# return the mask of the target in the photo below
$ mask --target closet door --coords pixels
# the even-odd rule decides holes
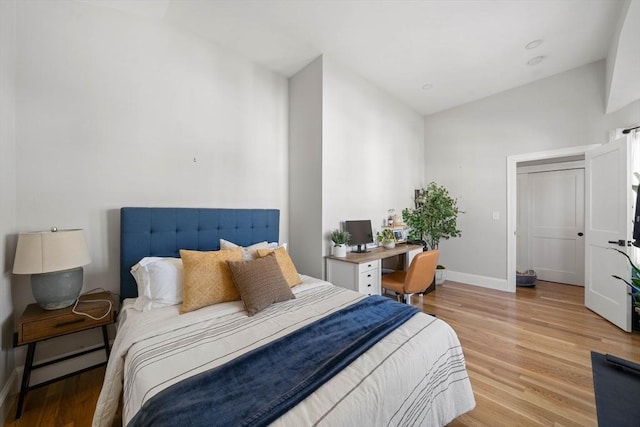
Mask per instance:
[[[584,286],[584,169],[579,169],[560,170],[530,173],[528,178],[529,208],[529,237],[528,242],[531,265],[540,280]]]

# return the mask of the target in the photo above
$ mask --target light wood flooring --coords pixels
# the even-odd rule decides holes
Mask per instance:
[[[452,422],[449,426],[597,426],[591,369],[590,351],[613,354],[640,363],[640,333],[626,334],[584,307],[583,288],[539,281],[534,288],[520,288],[513,294],[446,282],[430,294],[413,298],[413,304],[449,323],[457,333],[462,344],[477,404],[475,409]],[[10,427],[25,426],[89,426],[101,385],[104,367],[30,392],[27,396],[22,419],[14,420],[15,402],[5,425]]]
[[[476,409],[455,420],[450,426],[597,426],[597,421],[592,378],[590,352],[608,353],[640,363],[640,334],[624,332],[584,307],[584,288],[538,281],[534,288],[518,288],[516,295],[451,283],[447,283],[422,299],[424,311],[433,313],[450,324],[459,336],[465,356],[476,401]]]

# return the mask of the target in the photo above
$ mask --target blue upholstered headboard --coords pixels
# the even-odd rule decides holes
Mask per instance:
[[[279,209],[224,209],[202,208],[158,208],[124,207],[121,210],[120,299],[137,297],[137,286],[129,269],[145,256],[179,257],[179,249],[186,249],[207,251],[219,249],[219,239],[223,239],[245,246],[262,241],[275,242],[279,241]]]

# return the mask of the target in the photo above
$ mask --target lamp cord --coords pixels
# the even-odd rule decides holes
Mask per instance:
[[[71,311],[75,314],[85,316],[90,318],[94,320],[101,320],[107,317],[110,313],[112,309],[112,304],[111,300],[102,299],[84,300],[81,302],[107,302],[108,306],[107,310],[104,315],[100,316],[101,317],[96,317],[88,313],[81,312],[76,310],[77,306],[80,301],[80,297],[78,297],[75,302]],[[95,288],[81,295],[82,296],[89,294],[95,291],[101,291],[108,292],[101,288]]]

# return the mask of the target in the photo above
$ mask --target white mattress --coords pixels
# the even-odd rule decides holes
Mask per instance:
[[[120,317],[118,331],[111,354],[93,422],[93,426],[110,426],[117,409],[121,393],[123,398],[123,426],[127,424],[145,402],[165,388],[185,378],[223,364],[243,353],[267,343],[361,299],[363,295],[303,275],[303,283],[293,288],[296,299],[273,305],[252,317],[247,316],[241,301],[219,304],[181,315],[178,305],[144,312],[133,310],[131,301],[125,301]],[[458,338],[449,325],[431,316],[419,313],[379,342],[341,372],[272,424],[277,426],[336,425],[419,425],[432,426],[445,425],[459,415],[473,409],[475,403]]]

